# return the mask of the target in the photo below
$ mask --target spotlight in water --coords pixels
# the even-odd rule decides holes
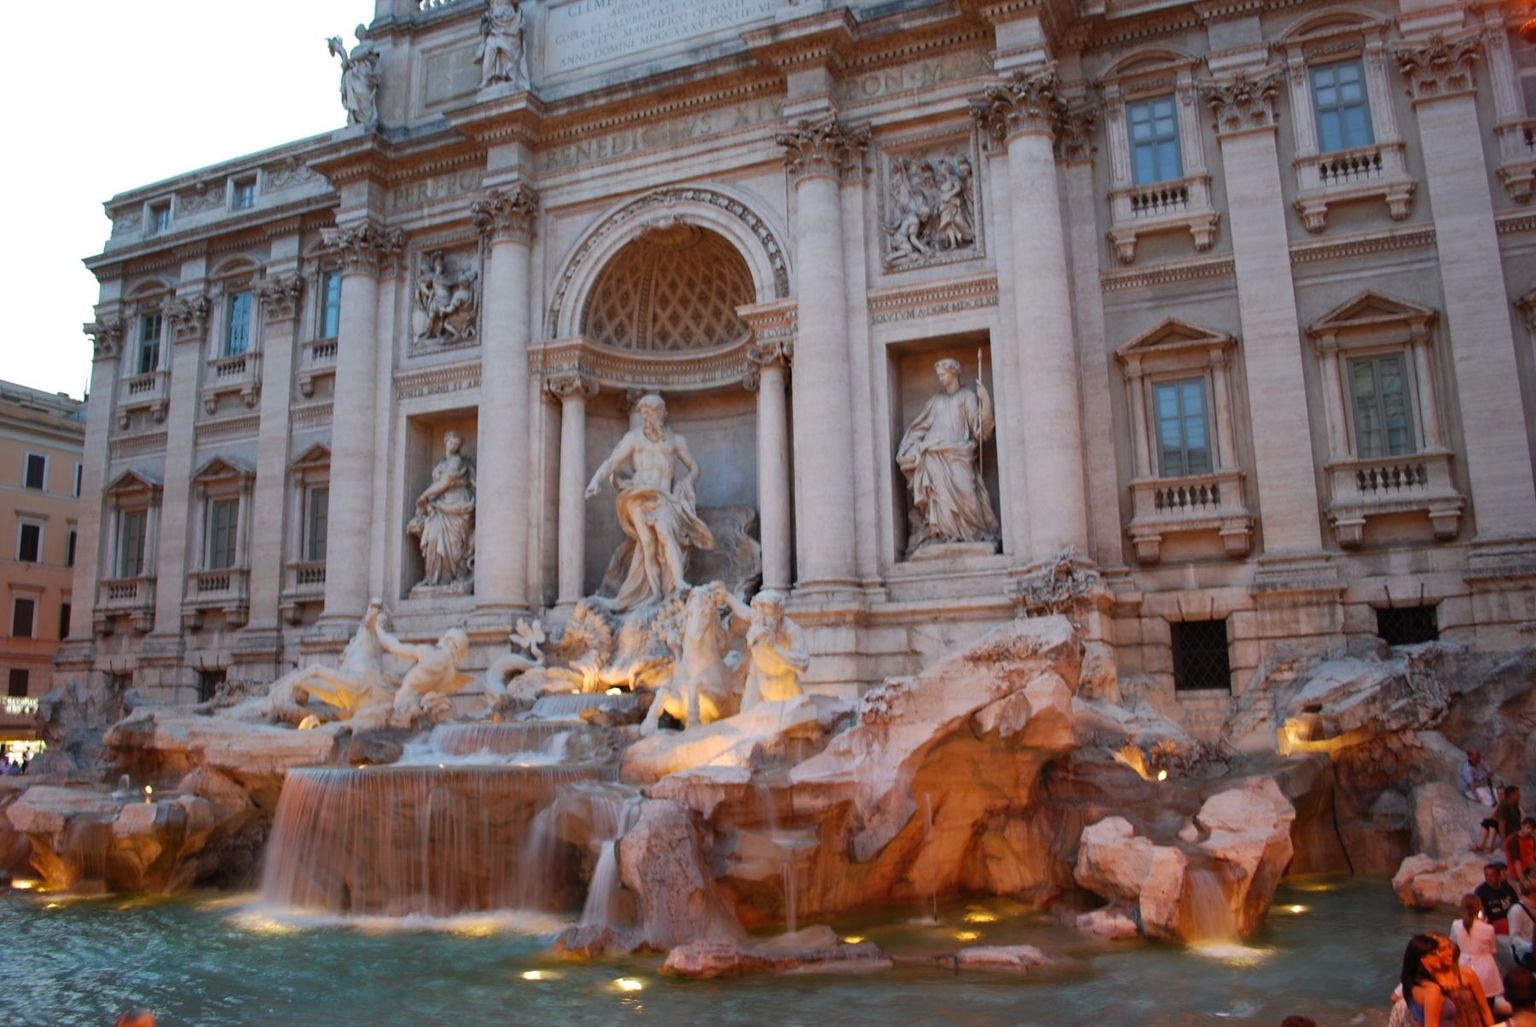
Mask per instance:
[[[1168,771],[1165,769],[1160,769],[1155,777],[1159,781],[1166,781],[1168,777]]]
[[[618,687],[612,687],[606,690],[605,694],[609,696],[615,696],[623,694],[623,690]]]
[[[978,940],[981,936],[980,932],[972,930],[955,931],[953,937],[958,941],[967,942]]]
[[[618,990],[625,992],[638,992],[644,989],[644,983],[637,979],[625,977],[616,979],[613,983]]]
[[[1284,907],[1287,912],[1294,914],[1301,914],[1307,912],[1307,907],[1300,904],[1294,904]]]
[[[539,982],[551,979],[556,975],[540,970],[530,970],[522,973],[521,978],[526,981],[535,982]]]
[[[152,786],[148,785],[144,785],[143,792],[144,802],[148,803],[153,801],[153,794],[154,790]]]
[[[987,924],[996,922],[998,918],[996,914],[986,911],[973,911],[966,914],[964,918],[967,923],[978,924]]]
[[[14,890],[26,891],[38,889],[39,881],[28,879],[20,879],[12,881],[11,886]]]
[[[63,904],[58,902],[49,902],[43,907],[47,910],[62,909]]]
[[[853,945],[859,944],[865,941],[864,936],[854,935],[846,936],[841,939],[844,944]]]

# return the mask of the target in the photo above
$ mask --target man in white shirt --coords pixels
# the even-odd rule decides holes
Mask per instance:
[[[1515,961],[1523,966],[1528,966],[1533,962],[1532,955],[1533,944],[1536,944],[1536,884],[1526,886],[1522,889],[1520,898],[1510,910],[1508,916],[1509,938]]]

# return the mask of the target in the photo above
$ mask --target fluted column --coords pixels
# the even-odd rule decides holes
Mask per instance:
[[[568,374],[549,379],[546,388],[561,401],[561,424],[558,511],[558,555],[557,606],[571,606],[583,597],[585,558],[586,414],[586,400],[597,392],[596,384],[578,374]]]
[[[756,343],[748,354],[757,371],[757,419],[756,428],[757,458],[757,482],[763,585],[765,589],[788,590],[792,580],[792,557],[787,407],[785,394],[790,342],[786,339]]]
[[[103,548],[103,520],[110,517],[103,503],[112,408],[117,396],[117,382],[124,329],[123,318],[111,315],[84,327],[93,338],[93,362],[88,402],[81,477],[81,506],[76,544],[76,559],[71,592],[70,641],[89,640],[93,631],[93,611],[98,601],[97,584],[102,572]]]
[[[1013,271],[1009,288],[1016,306],[1016,400],[1024,409],[1023,468],[1030,518],[1029,558],[1043,558],[1070,546],[1087,551],[1087,519],[1078,372],[1068,264],[1054,149],[1056,127],[1067,112],[1053,70],[1018,72],[1004,84],[991,87],[972,107],[994,145],[1006,145],[1009,189],[1009,225]]]
[[[370,539],[373,531],[373,480],[375,452],[376,389],[379,342],[377,335],[379,276],[384,263],[396,259],[401,245],[400,232],[386,232],[374,223],[325,230],[323,241],[342,261],[342,287],[332,426],[332,451],[325,601],[320,623],[344,629],[363,615],[369,596]]]
[[[481,610],[524,609],[528,607],[528,494],[531,475],[528,350],[530,338],[529,265],[538,200],[534,191],[522,185],[494,191],[472,206],[477,224],[488,239],[489,250],[485,268],[482,325],[481,401],[478,424],[477,508],[482,523],[495,528],[477,533],[475,579],[476,607]]]
[[[799,330],[796,351],[797,373],[793,399],[796,532],[800,590],[841,590],[855,587],[855,540],[853,438],[840,190],[840,179],[861,165],[869,131],[850,132],[829,115],[780,135],[795,194],[795,243]]]

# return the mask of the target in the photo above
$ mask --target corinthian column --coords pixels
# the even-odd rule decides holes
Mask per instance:
[[[196,532],[190,530],[191,479],[195,458],[195,430],[199,375],[205,355],[205,344],[210,312],[209,300],[201,294],[202,282],[188,283],[189,293],[172,302],[166,309],[172,343],[170,394],[165,461],[163,501],[160,514],[156,558],[156,605],[153,634],[167,639],[181,636],[181,606],[185,589],[188,559],[200,567],[201,554],[188,552]]]
[[[528,607],[528,487],[530,483],[528,346],[530,341],[529,264],[538,200],[536,192],[519,184],[506,190],[494,190],[472,206],[476,222],[490,245],[485,269],[482,323],[482,380],[478,427],[477,507],[483,523],[496,525],[496,530],[478,533],[476,545],[475,589],[478,610],[520,610]]]
[[[396,258],[402,245],[399,231],[388,232],[368,221],[356,225],[324,230],[323,242],[342,262],[342,287],[332,427],[332,451],[326,585],[321,624],[346,631],[363,614],[368,597],[375,449],[378,294],[378,278],[383,264]]]
[[[1030,508],[1027,556],[1038,559],[1070,546],[1087,550],[1087,524],[1078,374],[1067,255],[1053,145],[1058,121],[1067,114],[1053,70],[1017,72],[1006,83],[990,87],[972,109],[995,146],[1006,146],[1013,295],[1017,328],[1015,396],[1023,409],[1024,430],[1022,460],[1026,495]]]
[[[573,373],[551,378],[547,383],[548,390],[561,401],[561,428],[558,505],[558,565],[557,606],[572,606],[583,597],[585,554],[586,400],[597,392],[596,384],[578,374]]]
[[[796,521],[799,589],[851,589],[855,584],[855,542],[853,434],[839,181],[861,166],[869,131],[850,132],[829,115],[779,135],[795,193],[795,241],[799,331],[796,354],[797,372],[793,400]]]
[[[786,389],[790,339],[760,339],[747,354],[757,370],[757,482],[763,585],[765,589],[787,590],[791,583],[791,561],[792,557]]]

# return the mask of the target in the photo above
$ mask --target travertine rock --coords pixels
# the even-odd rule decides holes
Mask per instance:
[[[1135,921],[1128,916],[1109,907],[1078,915],[1074,925],[1083,932],[1105,940],[1122,940],[1136,938],[1140,933]]]
[[[703,766],[754,769],[771,763],[799,761],[823,748],[830,733],[852,710],[851,702],[834,697],[801,695],[785,701],[760,703],[745,712],[684,731],[663,731],[640,740],[623,753],[622,773],[625,779],[647,783],[677,772]]]
[[[618,846],[622,883],[638,896],[641,916],[640,935],[645,946],[665,951],[687,942],[736,941],[744,937],[740,927],[716,894],[703,847],[703,837],[691,813],[673,801],[647,800],[641,805],[637,819]]]
[[[1405,907],[1420,909],[1443,908],[1452,909],[1457,907],[1462,897],[1474,891],[1484,880],[1483,868],[1488,856],[1476,853],[1465,853],[1447,860],[1442,860],[1421,854],[1407,857],[1393,878],[1393,889]]]
[[[1177,848],[1157,845],[1147,838],[1137,836],[1131,824],[1123,818],[1113,815],[1086,828],[1080,838],[1075,878],[1079,885],[1110,901],[1111,905],[1137,910],[1144,933],[1154,937],[1177,937],[1187,862],[1185,854]]]
[[[956,967],[968,969],[995,970],[1024,973],[1049,965],[1053,962],[1039,948],[1029,945],[1009,946],[983,946],[964,948],[953,954]]]
[[[663,973],[687,977],[708,978],[770,972],[855,972],[888,969],[892,964],[873,943],[843,944],[825,924],[749,946],[720,942],[694,942],[671,949],[662,968]]]
[[[1196,823],[1210,835],[1198,846],[1224,866],[1228,901],[1234,911],[1238,932],[1245,937],[1257,930],[1273,898],[1274,891],[1292,856],[1291,827],[1295,819],[1295,810],[1271,777],[1252,777],[1208,799],[1197,814]]]

